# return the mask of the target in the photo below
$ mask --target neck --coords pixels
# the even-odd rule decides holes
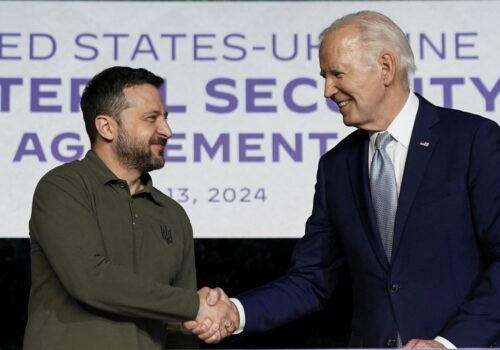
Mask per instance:
[[[408,99],[410,91],[406,89],[396,89],[389,91],[389,93],[386,97],[384,105],[382,109],[384,117],[380,119],[380,124],[379,122],[374,131],[385,131],[390,125],[403,108]]]
[[[118,159],[115,152],[109,147],[101,147],[98,145],[94,145],[92,149],[100,159],[112,173],[120,179],[124,180],[127,182],[129,189],[131,195],[145,188],[141,181],[141,173],[135,169],[128,168],[122,164]]]

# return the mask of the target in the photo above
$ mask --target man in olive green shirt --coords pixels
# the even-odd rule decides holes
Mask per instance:
[[[166,120],[167,113],[158,89],[164,80],[146,70],[123,67],[112,67],[98,74],[89,82],[82,96],[81,105],[92,148],[83,159],[57,167],[45,175],[40,181],[35,191],[30,224],[32,271],[32,284],[29,303],[28,320],[23,346],[25,350],[114,349],[163,349],[168,342],[166,329],[169,324],[191,319],[214,320],[212,326],[224,334],[233,327],[228,317],[230,308],[222,302],[213,308],[206,305],[207,288],[201,289],[197,294],[192,231],[188,217],[180,205],[153,187],[149,171],[161,168],[164,164],[164,149],[171,132]]]

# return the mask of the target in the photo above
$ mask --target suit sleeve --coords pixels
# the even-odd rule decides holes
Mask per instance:
[[[82,190],[80,184],[76,184],[63,176],[45,176],[38,185],[34,196],[32,214],[30,222],[30,233],[35,249],[40,249],[49,264],[45,271],[54,271],[57,277],[45,276],[34,276],[34,278],[57,278],[67,293],[80,302],[101,310],[125,316],[164,320],[180,320],[193,319],[198,312],[199,298],[194,287],[194,261],[191,242],[186,248],[182,270],[180,271],[178,287],[160,283],[132,271],[111,261],[107,255],[99,233],[98,223],[90,206],[90,201]]]
[[[320,161],[317,177],[312,215],[307,219],[305,236],[300,239],[295,248],[292,259],[292,267],[285,276],[275,281],[256,289],[237,296],[244,308],[246,319],[245,331],[264,331],[286,323],[305,315],[321,309],[323,305],[330,297],[337,283],[338,275],[337,271],[344,262],[343,257],[329,218],[326,200],[325,175],[324,162]]]
[[[484,258],[484,267],[469,297],[461,306],[458,313],[451,319],[440,334],[458,347],[465,347],[490,346],[500,335],[500,129],[498,125],[487,119],[478,129],[472,144],[468,182],[471,213],[477,239],[480,245]]]

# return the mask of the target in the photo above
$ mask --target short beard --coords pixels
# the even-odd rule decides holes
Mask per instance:
[[[165,144],[165,142],[162,138],[156,137],[151,138],[148,143],[142,145],[131,139],[126,130],[121,127],[119,127],[117,142],[117,154],[120,162],[127,167],[138,171],[142,174],[154,170],[162,168],[164,165],[164,158],[155,157],[149,147],[152,144]]]

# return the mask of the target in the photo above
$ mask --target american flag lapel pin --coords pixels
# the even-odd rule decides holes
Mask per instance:
[[[426,141],[421,141],[419,144],[420,146],[427,147],[431,144],[430,143]]]

